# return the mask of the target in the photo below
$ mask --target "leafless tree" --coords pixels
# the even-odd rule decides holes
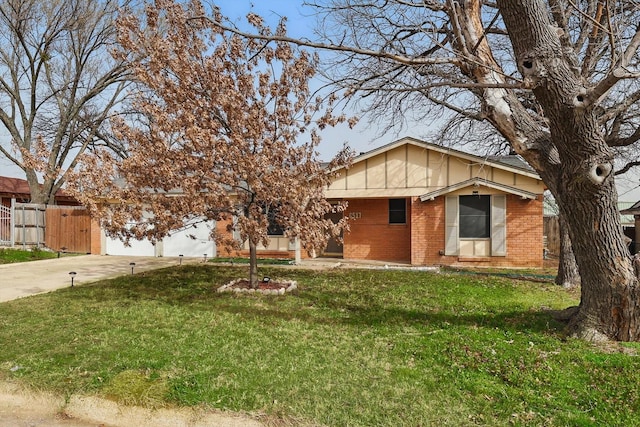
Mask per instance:
[[[0,153],[23,170],[30,187],[32,202],[48,203],[67,180],[67,172],[75,167],[79,155],[95,146],[106,146],[122,154],[124,148],[110,137],[106,122],[113,110],[123,99],[129,75],[122,61],[113,59],[109,52],[116,40],[114,21],[119,9],[128,5],[129,1],[107,0],[1,0],[0,5],[0,122],[6,134],[0,141]]]
[[[622,236],[614,177],[615,150],[636,145],[640,136],[637,121],[640,93],[638,59],[640,6],[637,1],[595,0],[499,0],[492,2],[477,0],[321,0],[309,2],[319,13],[323,41],[278,39],[332,51],[337,54],[331,68],[332,80],[362,102],[369,113],[399,117],[409,109],[422,108],[426,121],[444,109],[453,117],[490,124],[509,144],[510,150],[522,156],[540,175],[558,203],[568,229],[582,281],[580,306],[571,309],[569,328],[579,336],[590,339],[640,340],[640,318],[638,278]],[[237,29],[218,23],[227,30],[238,33]],[[275,39],[264,35],[245,35],[251,37]]]

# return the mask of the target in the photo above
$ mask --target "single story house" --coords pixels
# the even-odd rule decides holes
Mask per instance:
[[[337,177],[326,190],[326,198],[335,203],[346,201],[348,205],[345,215],[349,218],[350,231],[345,233],[342,245],[332,241],[325,250],[315,255],[337,257],[353,260],[370,260],[421,265],[540,267],[543,263],[543,193],[546,188],[538,175],[518,156],[497,156],[483,157],[407,137],[357,156],[348,168],[336,170]],[[212,227],[223,233],[227,224],[210,222],[190,230],[190,234],[197,234],[195,241],[181,231],[155,245],[147,241],[132,241],[129,247],[102,234],[92,238],[92,252],[104,254],[163,256],[227,256],[226,251],[218,251],[209,234]],[[299,251],[299,245],[283,236],[279,227],[270,230],[270,245],[258,248],[260,256],[278,257],[311,256]]]
[[[341,255],[345,258],[402,262],[414,265],[458,265],[536,267],[543,266],[543,194],[545,186],[538,175],[518,156],[481,157],[411,138],[403,138],[389,144],[358,156],[350,167],[341,171],[326,193],[328,199],[347,201],[351,231],[345,235]]]
[[[339,174],[326,191],[326,197],[333,202],[345,201],[349,204],[344,215],[349,217],[350,229],[343,237],[343,245],[331,241],[322,255],[354,260],[371,260],[423,265],[539,267],[543,265],[543,193],[546,187],[533,169],[517,156],[498,156],[482,157],[407,137],[357,156],[350,167],[335,171]],[[270,246],[258,248],[271,256],[292,256],[295,246],[282,236],[272,235]]]

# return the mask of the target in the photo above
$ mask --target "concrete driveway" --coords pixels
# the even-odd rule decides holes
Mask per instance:
[[[71,285],[70,272],[75,271],[74,285],[78,285],[128,274],[131,274],[131,262],[135,262],[134,273],[172,266],[179,266],[180,262],[179,258],[167,257],[144,257],[83,255],[81,256],[67,256],[61,258],[30,262],[0,265],[0,302],[8,301],[26,296],[48,292]],[[182,263],[189,263],[202,262],[202,259],[194,258],[185,258]]]

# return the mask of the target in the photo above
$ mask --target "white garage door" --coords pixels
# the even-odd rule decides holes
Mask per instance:
[[[110,255],[137,256],[155,256],[155,246],[149,241],[145,239],[141,241],[132,239],[129,242],[130,246],[127,247],[122,241],[117,238],[113,238],[107,237],[105,244],[105,254]]]
[[[203,257],[205,253],[208,258],[216,256],[216,249],[215,242],[209,239],[211,231],[215,226],[215,222],[210,221],[205,223],[199,223],[194,227],[189,227],[188,229],[175,232],[168,236],[163,241],[163,256],[170,257],[175,257],[181,255],[188,257]]]

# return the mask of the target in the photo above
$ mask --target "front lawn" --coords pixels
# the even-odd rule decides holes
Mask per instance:
[[[634,425],[640,408],[640,360],[634,355],[637,345],[597,347],[562,336],[562,328],[545,313],[543,307],[562,308],[576,303],[575,297],[553,285],[500,277],[383,270],[334,270],[325,272],[262,267],[261,274],[297,280],[299,289],[286,296],[216,293],[215,288],[246,273],[246,268],[202,265],[166,269],[0,304],[0,378],[62,393],[100,394],[127,403],[150,405],[203,405],[229,410],[266,413],[276,425],[380,426],[536,425],[557,426]]]
[[[10,248],[0,248],[0,264],[5,264],[12,263],[33,261],[47,259],[55,258],[59,255],[54,252],[47,251],[35,248],[30,250],[26,250]]]

